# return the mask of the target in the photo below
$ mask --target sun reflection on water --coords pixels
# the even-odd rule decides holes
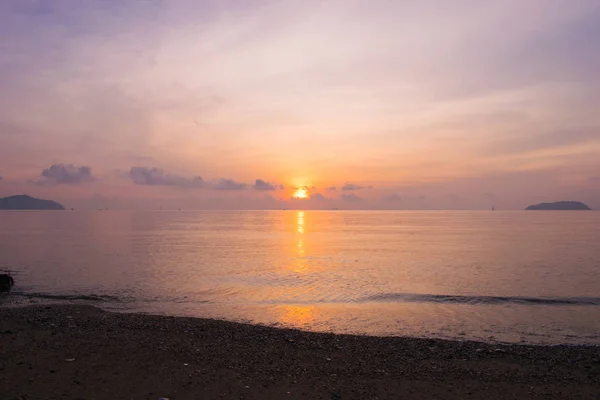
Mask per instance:
[[[288,305],[283,307],[283,311],[281,317],[281,322],[284,324],[289,326],[300,327],[308,325],[314,325],[317,318],[317,311],[315,306],[304,306]]]
[[[304,241],[301,237],[300,239],[298,239],[296,247],[297,247],[297,253],[299,257],[304,257],[305,253]]]
[[[297,213],[297,233],[302,234],[304,234],[305,216],[304,211],[300,211],[298,212]]]
[[[293,272],[298,273],[307,273],[309,269],[305,262],[306,251],[305,244],[305,215],[304,211],[298,211],[296,217],[296,253],[294,258],[294,262],[292,268]]]

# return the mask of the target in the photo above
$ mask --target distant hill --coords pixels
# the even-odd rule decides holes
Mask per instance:
[[[49,200],[38,199],[27,195],[16,195],[11,197],[0,198],[0,210],[64,210],[65,208],[59,203]]]
[[[541,203],[536,205],[532,205],[526,208],[526,210],[590,210],[590,208],[586,205],[584,203],[572,201],[559,201],[561,202],[547,203]]]

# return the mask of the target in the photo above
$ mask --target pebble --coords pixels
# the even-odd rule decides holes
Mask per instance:
[[[475,397],[480,396],[487,385],[493,392],[500,383],[511,390],[524,381],[540,394],[546,381],[568,385],[573,394],[583,393],[582,388],[598,385],[600,349],[592,346],[502,346],[471,342],[322,334],[254,326],[218,321],[182,318],[168,318],[133,314],[125,316],[110,313],[76,314],[73,308],[58,306],[49,310],[33,308],[18,312],[0,309],[0,323],[20,318],[30,326],[25,328],[7,323],[2,329],[19,327],[19,336],[27,340],[34,329],[48,330],[53,324],[61,338],[48,336],[42,340],[35,339],[42,353],[50,346],[56,346],[66,353],[73,351],[78,356],[78,347],[66,347],[69,340],[90,345],[89,351],[96,351],[100,345],[110,349],[127,349],[126,364],[151,355],[160,374],[164,371],[181,387],[210,384],[220,380],[235,387],[242,381],[253,382],[255,389],[265,387],[267,391],[279,387],[282,393],[295,382],[310,389],[302,388],[295,394],[304,398],[346,398],[348,392],[352,398],[390,398],[377,389],[365,387],[365,380],[378,379],[384,387],[386,381],[429,382],[436,387],[457,387],[466,381],[476,383]],[[60,383],[65,377],[71,386],[79,368],[91,365],[85,357],[78,360],[77,368],[67,368],[51,378]],[[114,376],[97,374],[96,383],[103,377],[107,378],[100,388],[108,388],[122,377]],[[185,371],[170,371],[169,365],[193,365],[200,369]],[[150,388],[156,393],[164,391],[158,379]],[[15,365],[17,357],[10,361],[0,360],[7,367],[3,374]],[[170,395],[186,398],[186,388]],[[187,382],[190,371],[196,371],[194,382]],[[92,390],[94,384],[86,380],[86,389]],[[493,369],[499,363],[508,367],[501,370]],[[98,366],[106,366],[107,361],[99,358]],[[94,335],[99,335],[98,341],[88,340]],[[48,375],[46,366],[39,375]],[[235,341],[229,337],[231,332],[235,333]],[[109,328],[115,334],[105,335]],[[320,361],[323,355],[327,363]],[[310,391],[305,397],[303,390]],[[456,398],[456,389],[451,397]],[[231,399],[234,394],[226,393]]]

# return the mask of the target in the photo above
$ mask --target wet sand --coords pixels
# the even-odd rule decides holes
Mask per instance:
[[[55,305],[21,308],[0,308],[0,399],[156,399],[167,397],[171,399],[419,399],[600,399],[600,346],[548,346],[500,345],[427,339],[374,337],[313,333],[204,319],[109,313],[90,306]]]

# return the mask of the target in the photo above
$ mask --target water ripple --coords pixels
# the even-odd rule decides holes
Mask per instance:
[[[600,297],[555,297],[557,298],[541,297],[509,296],[488,296],[466,295],[450,295],[428,294],[400,293],[381,293],[360,298],[357,302],[400,302],[433,303],[465,304],[480,305],[511,304],[542,305],[565,305],[588,306],[596,306],[600,305]]]

